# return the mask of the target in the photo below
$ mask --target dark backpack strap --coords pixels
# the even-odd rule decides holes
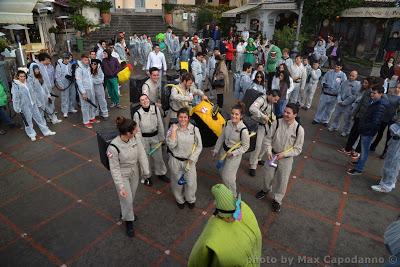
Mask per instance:
[[[108,145],[111,146],[115,148],[117,151],[119,155],[120,151],[119,148],[115,145],[111,143]]]
[[[248,128],[246,127],[245,127],[241,129],[240,132],[240,142],[242,139],[241,140],[242,137],[242,132],[246,129]]]
[[[141,121],[141,114],[139,112],[140,107],[139,109],[134,112],[137,113],[139,117],[139,121]]]
[[[299,122],[296,128],[296,139],[297,139],[299,127],[300,127],[300,123]]]

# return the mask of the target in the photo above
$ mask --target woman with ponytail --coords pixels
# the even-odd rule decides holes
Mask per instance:
[[[245,111],[244,103],[239,102],[239,103],[233,106],[231,110],[231,120],[227,121],[226,125],[222,133],[219,137],[212,153],[215,158],[218,154],[218,160],[226,153],[226,158],[224,164],[220,170],[223,182],[232,192],[236,198],[237,194],[236,185],[236,175],[241,162],[242,156],[249,148],[250,144],[250,136],[247,128],[242,119]]]
[[[107,150],[107,156],[109,160],[110,169],[119,197],[121,208],[121,219],[126,222],[126,229],[128,237],[133,237],[134,235],[133,222],[136,216],[134,215],[133,208],[133,202],[140,178],[139,166],[142,173],[142,176],[146,178],[150,176],[149,165],[145,150],[140,139],[135,137],[138,131],[137,123],[135,121],[121,117],[116,118],[116,124],[120,134],[112,140]]]

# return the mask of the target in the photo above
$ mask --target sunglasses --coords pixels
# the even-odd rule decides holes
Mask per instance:
[[[264,78],[261,76],[256,76],[256,78]]]
[[[92,65],[96,65],[98,64],[94,62],[92,63],[90,64]]]

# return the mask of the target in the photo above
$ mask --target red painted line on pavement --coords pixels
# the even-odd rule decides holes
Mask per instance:
[[[368,238],[383,244],[384,242],[384,240],[382,236],[380,236],[366,232],[357,228],[351,226],[347,224],[343,224],[342,227],[348,231],[352,233],[360,235],[360,236]]]

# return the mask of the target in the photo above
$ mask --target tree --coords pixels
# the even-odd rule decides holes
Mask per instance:
[[[341,14],[345,10],[351,8],[360,7],[364,5],[365,0],[334,0],[336,1],[328,0],[304,0],[303,15],[303,31],[309,33],[314,33],[318,30],[320,25],[323,20],[328,19],[332,19]],[[296,4],[300,5],[301,0],[298,0]]]

